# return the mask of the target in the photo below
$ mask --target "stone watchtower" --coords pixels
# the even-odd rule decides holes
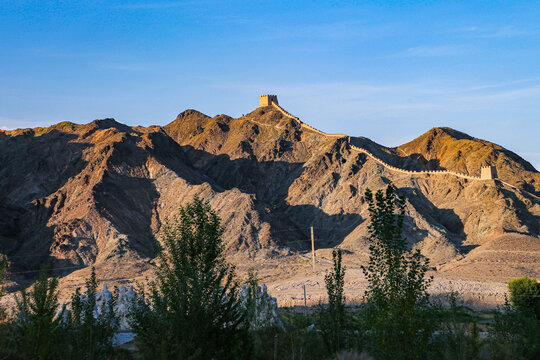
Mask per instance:
[[[491,179],[495,179],[497,178],[497,174],[495,166],[485,166],[481,167],[481,174],[480,178],[483,180]]]
[[[260,98],[259,107],[269,106],[273,103],[275,103],[277,105],[279,105],[277,98],[277,95],[261,95]]]

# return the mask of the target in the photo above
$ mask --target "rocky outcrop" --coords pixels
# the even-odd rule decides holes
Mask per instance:
[[[284,328],[282,323],[277,313],[278,306],[276,298],[272,297],[268,294],[266,284],[261,284],[263,285],[252,288],[248,286],[242,286],[242,287],[239,293],[238,302],[239,306],[248,314],[249,318],[250,330],[255,331],[271,327],[279,327]]]

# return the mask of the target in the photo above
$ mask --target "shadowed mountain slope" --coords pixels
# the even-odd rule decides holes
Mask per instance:
[[[394,148],[387,148],[362,137],[327,136],[310,128],[268,105],[239,118],[222,115],[210,117],[194,110],[186,110],[167,126],[129,127],[111,119],[97,120],[83,126],[65,122],[47,128],[25,129],[6,132],[0,140],[0,252],[9,256],[13,270],[23,273],[48,262],[61,275],[79,268],[112,262],[149,262],[153,257],[153,238],[158,237],[161,225],[196,195],[209,200],[223,221],[226,230],[224,236],[229,254],[242,254],[247,258],[271,256],[309,248],[309,226],[315,227],[319,248],[343,247],[360,255],[365,252],[368,214],[363,195],[366,188],[379,189],[391,181],[407,199],[405,234],[411,245],[419,247],[437,266],[461,259],[471,250],[504,234],[522,234],[536,239],[540,232],[540,202],[526,192],[503,186],[496,180],[468,180],[449,175],[408,175],[393,171],[350,145],[361,147],[391,165],[409,170],[446,169],[476,175],[482,165],[496,165],[501,179],[531,193],[539,191],[540,175],[531,165],[515,154],[496,145],[447,128],[436,128],[407,144]]]

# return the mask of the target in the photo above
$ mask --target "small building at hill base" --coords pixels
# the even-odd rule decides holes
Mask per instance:
[[[274,103],[277,105],[279,105],[277,98],[277,95],[261,95],[260,98],[259,107],[262,107],[272,105],[270,104]]]
[[[495,166],[484,166],[482,167],[481,168],[481,172],[480,177],[482,180],[495,179],[497,178],[497,172]]]

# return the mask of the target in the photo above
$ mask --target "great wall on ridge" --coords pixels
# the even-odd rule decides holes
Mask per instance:
[[[376,156],[366,149],[352,144],[348,135],[344,134],[328,134],[313,127],[303,122],[297,117],[288,112],[279,105],[276,95],[261,95],[260,98],[259,107],[272,106],[286,116],[294,119],[299,122],[302,127],[326,137],[339,138],[345,138],[351,149],[365,154],[384,167],[392,171],[409,175],[449,175],[470,180],[496,180],[503,185],[524,193],[540,201],[540,197],[497,178],[496,170],[494,166],[483,166],[480,170],[480,176],[474,176],[447,170],[426,170],[420,171],[408,170],[392,166]]]

